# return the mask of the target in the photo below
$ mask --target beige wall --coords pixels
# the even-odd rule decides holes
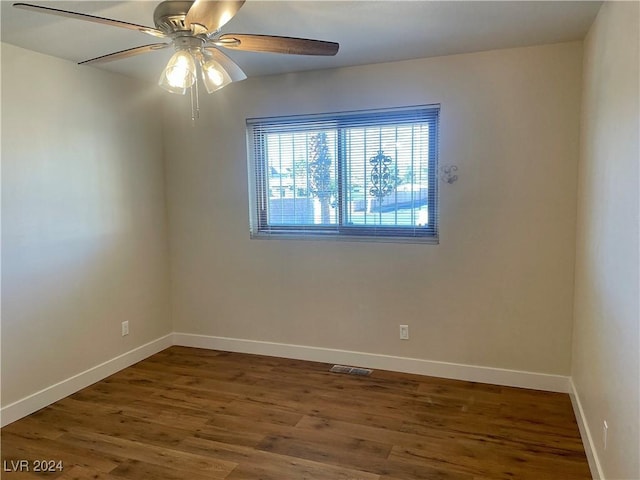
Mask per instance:
[[[157,99],[146,84],[7,45],[2,43],[2,405],[6,405],[170,332],[171,328],[168,301],[168,273],[161,123],[156,113]],[[130,336],[121,337],[121,321],[130,321]]]
[[[575,306],[572,377],[583,407],[605,478],[610,479],[640,479],[640,409],[639,250],[638,236],[639,208],[639,95],[640,81],[638,68],[640,36],[639,29],[640,5],[636,2],[607,3],[603,6],[585,41],[581,155],[579,169],[579,185]],[[609,426],[607,451],[604,450],[602,429],[605,419]]]
[[[577,172],[582,53],[580,42],[249,79],[232,85],[205,100],[201,119],[191,127],[188,98],[166,97],[166,120],[176,127],[166,134],[174,330],[181,332],[315,346],[564,375],[570,372]],[[441,164],[457,164],[460,178],[454,185],[441,184],[441,245],[397,244],[249,239],[245,123],[247,117],[350,110],[430,103],[441,103]],[[398,324],[410,325],[411,340],[398,340]]]

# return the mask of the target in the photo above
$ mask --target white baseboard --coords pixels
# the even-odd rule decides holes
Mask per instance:
[[[572,400],[582,435],[592,443],[576,394],[569,377],[530,372],[419,359],[361,352],[269,342],[181,333],[172,333],[157,339],[28,396],[0,409],[0,427],[7,425],[78,391],[173,345],[289,358],[327,363],[334,363],[453,379],[563,393],[572,393]],[[590,466],[593,464],[600,468],[592,448],[585,443]]]
[[[180,333],[174,333],[173,345],[273,356],[328,363],[333,363],[377,369],[394,371],[461,380],[563,393],[569,393],[570,389],[569,377],[564,376],[461,364],[351,351],[232,338]]]
[[[605,477],[600,464],[595,446],[581,402],[573,381],[570,377],[569,381],[570,385],[570,396],[574,412],[577,422],[585,451],[587,457],[593,480],[603,480]]]
[[[0,409],[0,426],[5,426],[80,390],[169,347],[173,344],[173,334],[168,334],[82,372],[10,404]]]

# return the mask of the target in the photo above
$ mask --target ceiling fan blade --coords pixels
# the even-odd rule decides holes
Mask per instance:
[[[25,3],[14,3],[13,6],[17,8],[71,18],[107,25],[139,31],[156,37],[167,37],[162,31],[153,28],[135,24],[87,14],[63,10],[55,8]]]
[[[265,35],[243,34],[225,34],[216,39],[216,45],[231,49],[247,51],[262,52],[268,52],[301,55],[309,55],[332,56],[338,52],[339,44],[334,42],[297,38]]]
[[[157,43],[128,49],[116,52],[80,62],[79,65],[103,63],[126,58],[145,53],[166,48],[170,46],[170,44],[162,43]]]
[[[246,0],[196,0],[188,11],[185,22],[188,26],[193,25],[199,25],[207,32],[214,32],[218,30],[232,18],[244,4]]]
[[[227,72],[232,81],[235,82],[243,80],[247,78],[247,76],[239,66],[232,60],[215,46],[207,46],[206,49],[213,57]]]

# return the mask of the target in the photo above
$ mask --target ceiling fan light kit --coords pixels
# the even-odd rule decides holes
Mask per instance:
[[[171,58],[160,76],[159,85],[170,93],[185,94],[187,89],[193,85],[196,80],[196,65],[193,58],[188,51],[178,50]]]
[[[205,87],[209,94],[214,92],[222,88],[232,82],[232,80],[229,75],[219,63],[212,58],[211,58],[202,64],[202,74]]]
[[[208,93],[212,93],[232,82],[230,75],[224,68],[204,47],[204,41],[198,37],[186,36],[177,38],[173,41],[177,51],[170,59],[160,76],[158,84],[170,93],[185,94],[187,89],[192,88],[201,79]]]
[[[21,2],[12,4],[18,8],[134,30],[159,38],[169,39],[172,43],[156,43],[128,49],[84,61],[79,64],[94,64],[117,60],[173,46],[176,50],[161,74],[158,84],[168,92],[185,95],[187,90],[191,91],[193,121],[199,116],[198,95],[198,85],[200,80],[208,93],[212,93],[233,82],[244,80],[247,76],[234,61],[222,52],[220,48],[257,52],[266,52],[286,54],[332,56],[338,52],[339,44],[334,42],[280,36],[245,34],[221,34],[220,29],[237,14],[246,0],[212,0],[180,1],[171,0],[162,2],[154,9],[154,23],[156,28],[75,12]]]

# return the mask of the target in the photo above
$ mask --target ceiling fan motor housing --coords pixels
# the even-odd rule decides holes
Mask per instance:
[[[192,1],[182,1],[168,0],[160,3],[154,10],[154,21],[156,28],[168,35],[171,35],[180,32],[190,32],[191,28],[185,24],[185,19],[189,10],[194,2]]]

